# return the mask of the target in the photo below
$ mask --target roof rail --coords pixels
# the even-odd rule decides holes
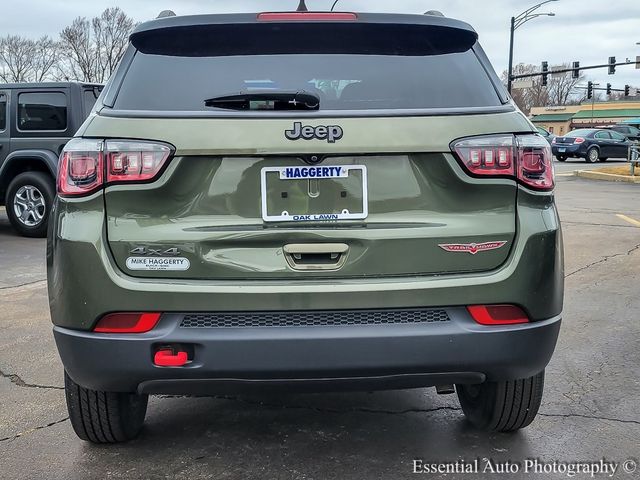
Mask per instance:
[[[170,17],[174,17],[177,15],[171,10],[163,10],[156,18],[158,19]]]

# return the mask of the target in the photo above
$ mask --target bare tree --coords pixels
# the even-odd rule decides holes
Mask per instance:
[[[112,7],[105,10],[99,17],[95,17],[90,21],[83,17],[76,18],[71,25],[65,28],[61,33],[61,43],[66,59],[60,66],[61,76],[65,78],[91,82],[105,82],[113,72],[125,52],[128,42],[128,38],[136,23],[118,7]]]
[[[24,82],[29,81],[33,71],[34,56],[36,47],[34,41],[20,36],[10,35],[0,39],[0,79],[5,82]]]
[[[60,35],[61,47],[65,57],[65,61],[59,66],[67,80],[78,80],[90,82],[97,82],[95,65],[96,63],[96,54],[91,35],[91,28],[90,23],[86,18],[77,17],[70,26],[64,28]]]
[[[579,78],[573,78],[571,72],[559,74],[549,74],[547,81],[547,85],[542,85],[542,77],[536,76],[531,78],[534,86],[524,89],[514,89],[512,93],[512,97],[521,110],[528,114],[532,107],[541,106],[561,106],[579,103],[586,98],[586,91],[582,91],[577,88],[578,84],[584,81],[584,75],[580,74]],[[527,74],[539,72],[539,66],[528,64],[519,64],[514,67],[514,75]],[[565,64],[555,68],[559,69],[570,68],[569,64]],[[502,76],[504,82],[506,83],[507,75],[505,71]]]
[[[100,17],[94,18],[92,22],[92,26],[97,53],[97,63],[96,68],[102,81],[106,80],[114,71],[125,52],[128,44],[128,38],[135,26],[135,22],[130,18],[118,7],[113,7],[105,10]]]
[[[572,73],[568,72],[569,73],[556,74],[549,77],[549,99],[552,105],[565,105],[569,103],[571,99],[576,97],[576,86],[580,83],[584,81],[585,77],[581,71],[578,78],[573,78]],[[567,62],[558,67],[558,69],[567,69],[571,67]]]
[[[545,106],[549,104],[549,92],[548,87],[542,85],[542,79],[539,77],[530,77],[533,83],[532,87],[524,89],[513,89],[512,96],[515,102],[524,113],[528,114],[533,106]],[[538,71],[538,66],[527,64],[519,64],[514,67],[514,75],[532,74]],[[504,72],[502,77],[506,84],[507,72]]]
[[[37,82],[42,82],[48,80],[54,79],[54,68],[58,63],[60,59],[60,44],[46,35],[35,42],[35,45],[33,61],[33,71],[31,80]]]

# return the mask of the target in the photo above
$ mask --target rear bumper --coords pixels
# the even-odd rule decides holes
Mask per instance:
[[[563,145],[559,146],[553,145],[552,148],[552,154],[555,156],[580,157],[586,157],[586,150],[583,144],[577,145]]]
[[[159,394],[203,394],[240,392],[255,389],[275,388],[319,390],[366,390],[414,388],[454,383],[479,383],[485,380],[501,380],[523,378],[536,374],[546,367],[554,350],[561,323],[560,317],[518,326],[488,327],[477,325],[463,307],[446,308],[450,320],[446,322],[399,325],[372,325],[311,327],[221,328],[180,328],[181,315],[165,314],[156,328],[146,334],[128,335],[100,334],[54,327],[54,335],[65,368],[74,381],[88,388],[107,391],[124,391]],[[191,352],[191,363],[184,367],[164,368],[153,365],[153,355],[158,348],[168,344],[184,344]]]

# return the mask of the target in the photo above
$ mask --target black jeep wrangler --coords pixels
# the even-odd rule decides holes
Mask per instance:
[[[103,85],[68,83],[38,83],[0,84],[0,206],[6,206],[7,215],[14,228],[22,235],[32,237],[46,237],[47,225],[56,190],[55,185],[59,154],[64,146],[88,116],[102,89]]]

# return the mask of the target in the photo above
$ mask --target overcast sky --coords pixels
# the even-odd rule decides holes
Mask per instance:
[[[532,20],[516,32],[515,61],[538,64],[545,59],[551,65],[578,60],[583,65],[606,63],[609,56],[616,56],[619,62],[640,54],[640,8],[640,0],[560,0],[542,7],[541,12],[554,11],[556,17],[542,17]],[[46,34],[54,37],[77,16],[94,17],[107,7],[118,6],[139,22],[153,18],[163,9],[173,9],[178,15],[202,13],[249,12],[295,9],[299,0],[63,0],[0,0],[3,6],[0,18],[0,35],[13,34],[36,37]],[[340,0],[337,10],[409,13],[422,13],[427,10],[438,9],[447,16],[467,21],[479,32],[480,40],[498,73],[506,69],[508,58],[509,18],[542,0]],[[603,84],[612,83],[614,88],[622,88],[626,84],[640,86],[640,71],[631,66],[618,67],[616,76],[608,76],[605,70],[598,70],[588,74],[590,78]],[[310,9],[320,10],[329,8],[334,0],[306,0]]]

